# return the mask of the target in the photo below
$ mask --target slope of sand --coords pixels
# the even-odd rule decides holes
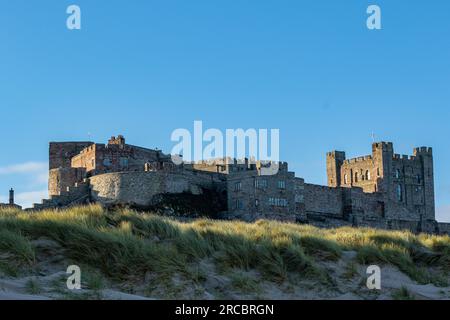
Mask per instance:
[[[36,265],[32,274],[13,277],[0,274],[0,300],[90,299],[121,300],[163,299],[200,299],[204,300],[221,299],[237,300],[242,299],[287,299],[294,300],[298,299],[307,300],[318,299],[341,300],[360,300],[364,299],[377,300],[392,299],[401,288],[405,288],[413,299],[450,299],[450,287],[438,287],[432,284],[421,285],[412,280],[393,266],[381,266],[382,274],[382,289],[374,291],[368,290],[366,284],[366,266],[355,264],[351,272],[347,271],[349,264],[355,261],[355,252],[345,252],[340,260],[336,262],[322,262],[322,267],[326,269],[333,283],[331,286],[305,279],[301,274],[292,276],[297,280],[290,282],[276,283],[265,281],[255,272],[250,271],[244,274],[246,278],[250,279],[254,278],[257,287],[237,288],[233,285],[232,274],[226,276],[217,272],[212,261],[204,260],[197,266],[206,277],[201,284],[188,282],[180,275],[176,275],[169,282],[160,280],[156,275],[148,273],[145,279],[136,279],[121,283],[112,283],[105,280],[103,284],[95,288],[89,288],[89,281],[83,281],[82,290],[68,290],[66,284],[68,276],[65,271],[67,267],[71,262],[65,258],[64,250],[55,242],[44,239],[40,239],[33,242],[39,253]],[[152,290],[148,289],[151,284]]]

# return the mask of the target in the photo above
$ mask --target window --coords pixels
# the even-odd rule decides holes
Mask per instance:
[[[111,159],[109,158],[105,158],[103,162],[103,165],[107,167],[111,166]]]
[[[358,182],[358,178],[359,176],[357,172],[355,174],[355,182]]]
[[[238,210],[242,210],[244,208],[243,201],[240,199],[236,199],[235,202],[235,209]]]
[[[366,180],[371,180],[371,175],[369,170],[366,170],[365,177],[366,175]]]
[[[127,168],[128,166],[128,158],[121,157],[119,161],[119,164],[121,168]]]
[[[380,177],[380,170],[381,169],[377,168],[377,176]]]
[[[348,174],[345,174],[344,177],[344,184],[348,184]]]
[[[288,202],[287,199],[279,198],[269,198],[269,205],[279,207],[286,207],[288,206]]]
[[[395,176],[398,180],[399,179],[401,174],[400,169],[396,169]]]
[[[304,201],[304,195],[300,194],[302,195],[297,194],[296,196],[295,194],[295,202],[298,203],[303,203]]]
[[[241,182],[237,182],[236,184],[235,182],[234,189],[236,192],[243,190],[242,189],[242,184]]]
[[[417,183],[420,184],[422,183],[421,175],[419,173],[416,178],[417,178]]]
[[[278,189],[286,189],[286,184],[284,180],[280,180],[279,182],[278,180]]]
[[[267,188],[268,184],[267,180],[265,179],[256,179],[255,182],[255,187],[259,189],[263,189]]]
[[[397,187],[397,200],[399,201],[403,201],[403,196],[402,187],[403,186],[399,185]]]
[[[255,199],[255,207],[258,207],[259,205],[259,200],[257,199]]]

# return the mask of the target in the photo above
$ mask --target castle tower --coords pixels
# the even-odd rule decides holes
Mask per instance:
[[[71,158],[78,154],[84,149],[89,146],[93,144],[93,142],[50,142],[49,147],[49,169],[66,168],[71,168]]]
[[[425,211],[424,220],[435,220],[435,204],[434,181],[434,175],[433,156],[431,147],[421,147],[419,148],[415,148],[413,152],[414,156],[418,157],[422,164],[423,171],[422,175],[423,179],[424,195],[424,201]]]
[[[10,205],[14,205],[15,202],[14,197],[14,191],[12,187],[9,192],[9,203]]]
[[[339,151],[333,151],[327,153],[327,168],[328,186],[331,187],[337,187],[341,185],[341,167],[343,163],[346,158],[346,156],[345,152]]]
[[[125,145],[125,139],[123,135],[118,135],[117,138],[114,136],[111,137],[108,142],[108,145],[118,145],[122,146]]]
[[[392,176],[392,164],[394,153],[393,146],[392,142],[378,142],[372,144],[372,155],[374,163],[375,176],[378,182],[377,190],[380,192],[384,192],[389,195],[391,194]]]

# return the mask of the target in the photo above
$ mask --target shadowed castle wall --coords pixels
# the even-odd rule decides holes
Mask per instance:
[[[154,197],[161,194],[170,194],[189,193],[194,195],[198,195],[202,194],[202,189],[215,190],[220,190],[220,179],[212,179],[210,175],[198,174],[194,172],[179,173],[175,172],[154,171],[156,172],[131,172],[109,173],[94,176],[89,179],[91,187],[91,198],[95,201],[106,204],[113,204],[117,203],[130,204],[141,206],[150,206],[154,204],[153,201]]]

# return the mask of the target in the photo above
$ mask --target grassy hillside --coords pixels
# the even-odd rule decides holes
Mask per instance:
[[[345,228],[323,230],[311,226],[268,221],[252,223],[204,220],[182,222],[150,214],[143,214],[131,211],[104,212],[98,205],[59,211],[49,211],[31,214],[12,210],[0,210],[0,278],[27,278],[28,293],[35,294],[44,291],[52,297],[70,297],[70,293],[64,291],[64,277],[53,281],[51,286],[40,283],[40,277],[59,270],[64,271],[69,264],[79,264],[83,273],[83,287],[99,297],[102,289],[109,288],[153,298],[190,298],[195,299],[216,298],[333,298],[351,292],[362,298],[377,298],[365,286],[365,266],[376,264],[397,270],[418,284],[432,284],[437,287],[448,288],[450,265],[450,240],[449,236],[414,235],[408,232]],[[392,298],[410,297],[407,289],[403,287],[388,292]]]

